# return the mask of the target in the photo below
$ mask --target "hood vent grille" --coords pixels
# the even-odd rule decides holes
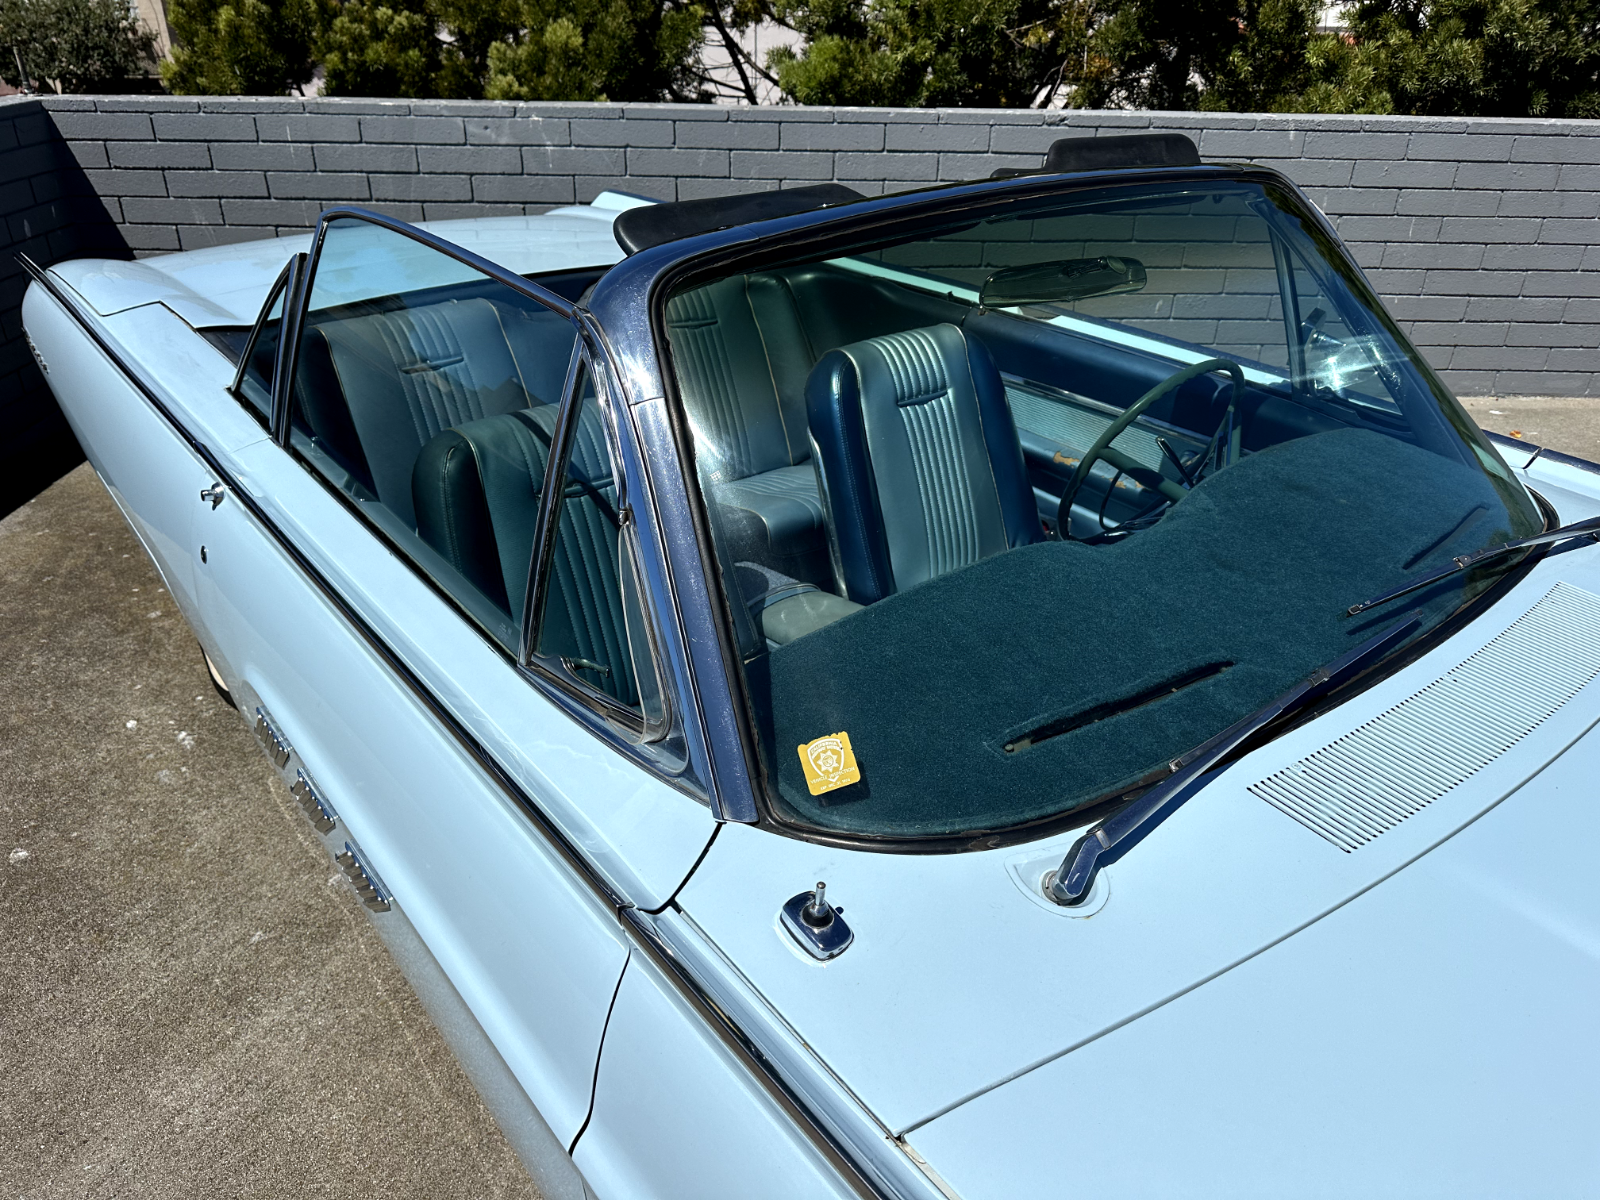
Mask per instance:
[[[1538,727],[1600,672],[1600,597],[1561,582],[1494,640],[1433,683],[1353,731],[1247,790],[1346,852],[1367,843],[1466,780]]]

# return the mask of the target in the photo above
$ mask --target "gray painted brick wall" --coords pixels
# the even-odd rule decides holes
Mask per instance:
[[[17,343],[15,302],[21,288],[10,260],[19,247],[44,260],[112,248],[135,254],[201,247],[305,229],[325,204],[354,201],[408,220],[533,212],[616,188],[667,200],[838,180],[870,193],[987,176],[997,166],[1034,166],[1052,139],[1065,135],[1175,130],[1192,136],[1207,159],[1248,160],[1275,166],[1300,183],[1332,219],[1396,317],[1460,394],[1600,394],[1600,122],[1178,113],[756,108],[702,106],[145,97],[49,97],[0,100],[0,204],[10,246],[0,267],[0,383],[10,396],[37,394],[31,364]]]

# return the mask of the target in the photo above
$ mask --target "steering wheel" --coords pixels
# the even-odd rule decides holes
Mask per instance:
[[[1057,524],[1063,537],[1069,537],[1071,507],[1096,462],[1104,460],[1117,471],[1158,492],[1168,503],[1176,503],[1186,495],[1186,488],[1177,482],[1166,478],[1139,461],[1113,448],[1111,443],[1156,401],[1192,379],[1213,372],[1225,372],[1231,376],[1231,388],[1227,408],[1200,461],[1202,473],[1207,463],[1217,458],[1219,468],[1232,464],[1239,454],[1239,432],[1233,420],[1236,404],[1244,384],[1244,377],[1240,366],[1232,360],[1213,358],[1189,366],[1171,375],[1142,396],[1110,423],[1080,460],[1061,497]],[[1228,437],[1222,442],[1225,429]]]

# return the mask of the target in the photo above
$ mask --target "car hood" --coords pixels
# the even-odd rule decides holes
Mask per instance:
[[[99,315],[107,316],[149,303],[163,303],[195,328],[252,325],[273,283],[290,256],[310,249],[310,233],[179,252],[133,261],[86,259],[57,264],[51,270],[82,296]],[[446,220],[420,223],[420,227],[516,272],[555,271],[610,265],[623,256],[610,228],[618,211],[645,202],[604,192],[594,204],[570,206],[539,215]]]
[[[1600,717],[1596,663],[1567,700],[1447,792],[1349,853],[1263,800],[1251,789],[1431,687],[1450,687],[1451,672],[1523,620],[1535,621],[1553,597],[1575,603],[1556,621],[1600,639],[1600,551],[1584,549],[1548,557],[1468,627],[1382,683],[1237,762],[1105,873],[1106,898],[1078,916],[1049,904],[1038,890],[1039,878],[1058,863],[1077,831],[1029,846],[948,856],[892,856],[813,845],[742,827],[726,826],[678,900],[683,909],[831,1072],[896,1136],[963,1127],[966,1109],[988,1112],[1065,1071],[1093,1046],[1133,1045],[1144,1019],[1260,960],[1265,962],[1329,917],[1407,870],[1498,805],[1515,821],[1524,785],[1566,754]],[[812,961],[790,943],[775,919],[783,902],[820,878],[853,927],[856,943],[829,964]],[[1524,678],[1566,651],[1537,637],[1524,641]],[[1069,1128],[1082,1097],[1066,1096],[1047,1119]],[[1310,1022],[1299,1030],[1310,1054],[1324,1034]],[[1514,689],[1490,701],[1516,708]],[[925,1155],[939,1168],[938,1147],[930,1140]]]
[[[911,1131],[907,1140],[965,1200],[1065,1193],[1097,1196],[1593,1196],[1600,1187],[1600,1155],[1593,1133],[1599,1118],[1600,889],[1595,887],[1600,821],[1592,783],[1600,766],[1600,734],[1592,733],[1471,826],[1315,924],[1210,982]]]

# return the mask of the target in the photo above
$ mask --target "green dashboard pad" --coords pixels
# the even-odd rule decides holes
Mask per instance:
[[[1350,429],[1303,437],[1253,454],[1195,487],[1157,526],[1112,545],[1051,542],[1015,549],[892,597],[772,652],[767,677],[750,679],[782,798],[801,819],[833,829],[910,836],[970,833],[1059,814],[1126,787],[1219,731],[1417,606],[1435,620],[1461,602],[1461,578],[1419,594],[1414,601],[1350,619],[1345,607],[1450,560],[1450,555],[1507,538],[1504,504],[1483,473],[1385,435]],[[816,797],[809,796],[796,746],[841,730],[849,733],[863,777],[861,783]]]

